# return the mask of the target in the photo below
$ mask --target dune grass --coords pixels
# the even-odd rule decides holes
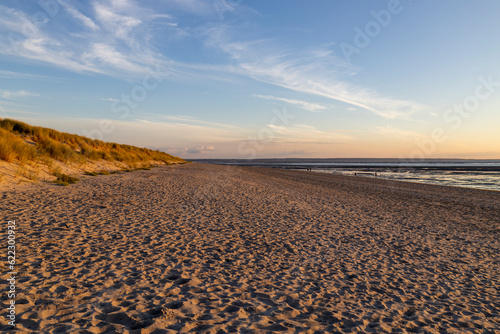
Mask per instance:
[[[32,161],[36,159],[37,155],[37,150],[32,146],[28,144],[23,140],[17,136],[10,132],[0,127],[0,159],[9,162],[18,161],[22,162],[27,161]]]
[[[66,186],[70,184],[77,183],[75,182],[79,181],[79,178],[73,177],[63,173],[57,172],[54,174],[57,178],[52,182],[61,185]]]
[[[0,159],[8,162],[21,161],[46,161],[52,159],[66,163],[70,162],[82,164],[89,160],[94,161],[103,160],[111,162],[117,161],[129,165],[146,164],[154,161],[166,164],[183,163],[183,159],[155,150],[120,144],[104,142],[73,134],[60,132],[52,129],[35,126],[11,119],[0,119]]]

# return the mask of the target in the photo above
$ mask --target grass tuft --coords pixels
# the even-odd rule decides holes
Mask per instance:
[[[58,178],[52,182],[54,183],[65,186],[76,183],[78,180],[79,182],[79,178],[73,177],[69,175],[59,172],[54,172],[54,176],[55,176]]]
[[[9,162],[19,161],[21,162],[28,161],[34,161],[37,155],[36,149],[32,146],[28,144],[22,139],[15,135],[5,130],[0,128],[0,159]]]

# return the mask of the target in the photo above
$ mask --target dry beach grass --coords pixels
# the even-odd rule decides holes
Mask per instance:
[[[64,179],[76,178],[81,174],[94,175],[104,171],[108,173],[116,171],[148,168],[155,165],[186,163],[183,159],[155,150],[127,145],[105,142],[73,134],[60,132],[53,129],[30,125],[16,120],[0,118],[0,190],[18,189],[21,183],[31,183],[39,181],[52,181],[64,185],[69,184]]]
[[[293,333],[353,332],[428,333],[459,332],[500,333],[500,193],[494,192],[283,170],[190,164],[163,167],[143,171],[83,178],[79,183],[66,187],[44,184],[2,192],[1,221],[17,220],[18,268],[17,329],[21,331],[89,333],[175,333],[179,332],[242,333],[288,332]],[[5,309],[1,309],[2,330],[6,330]],[[0,289],[7,290],[6,280],[2,279]]]

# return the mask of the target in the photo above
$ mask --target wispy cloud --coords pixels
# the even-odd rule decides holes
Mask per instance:
[[[43,75],[39,75],[27,73],[18,72],[10,71],[0,70],[0,78],[13,79],[22,79],[41,80],[45,80],[43,81],[52,80],[50,81],[59,80],[58,78]]]
[[[75,7],[65,2],[61,2],[63,10],[49,20],[56,21],[62,19],[61,12],[66,12],[78,24],[71,26],[65,26],[54,24],[33,24],[30,14],[19,10],[0,6],[0,54],[13,55],[46,63],[75,72],[91,72],[105,74],[123,78],[129,78],[147,73],[147,69],[154,65],[163,66],[168,63],[168,58],[161,54],[150,45],[151,33],[157,23],[172,20],[167,14],[159,15],[151,10],[141,7],[130,1],[112,1],[92,2],[90,9],[94,17],[85,15]]]
[[[130,2],[126,1],[121,2],[115,1],[110,2],[94,3],[94,9],[96,16],[96,18],[100,25],[109,33],[116,38],[122,39],[127,43],[136,43],[130,36],[131,31],[138,27],[142,22],[141,18],[136,14],[141,13],[141,10]]]
[[[64,10],[49,19],[56,23],[64,18],[57,16],[64,12],[77,24],[73,25],[51,24],[33,24],[31,14],[21,10],[0,6],[0,53],[45,63],[72,71],[99,73],[129,80],[140,78],[154,65],[169,69],[168,73],[171,80],[195,79],[203,76],[209,80],[227,80],[238,77],[248,78],[308,95],[342,102],[354,107],[362,108],[385,118],[407,118],[426,107],[416,102],[387,96],[371,88],[355,84],[352,78],[359,70],[332,52],[331,45],[323,45],[301,50],[288,47],[284,41],[248,37],[248,27],[244,21],[231,25],[217,18],[217,9],[212,1],[192,0],[160,1],[161,7],[149,8],[137,1],[127,0],[103,0],[84,5],[77,3],[59,2]],[[216,64],[176,61],[168,48],[158,49],[159,44],[176,38],[191,38],[190,42],[200,44],[200,48],[211,47],[226,55],[226,59],[222,59]],[[319,111],[327,108],[322,104],[278,97],[267,98],[295,105],[308,111]],[[177,21],[186,15],[173,16],[180,12],[201,16],[208,21],[199,23],[187,23],[180,26]],[[234,3],[232,14],[252,12],[245,5]]]
[[[172,143],[179,143],[182,147],[186,147],[186,143],[189,143],[190,147],[209,146],[213,143],[222,143],[232,141],[239,138],[243,139],[250,132],[240,127],[228,124],[206,121],[187,116],[168,116],[147,114],[143,114],[141,119],[134,119],[133,122],[119,122],[120,126],[124,126],[129,128],[133,126],[132,123],[147,125],[147,131],[151,138],[167,138]],[[152,142],[147,144],[151,146]]]
[[[92,19],[85,15],[76,8],[68,3],[64,1],[58,0],[58,3],[63,6],[64,9],[76,20],[92,30],[100,30],[100,28]]]
[[[234,63],[233,71],[259,81],[289,89],[298,92],[327,98],[365,109],[385,118],[407,118],[412,114],[425,108],[424,106],[414,101],[403,100],[386,97],[372,89],[349,83],[348,79],[356,73],[357,69],[327,50],[317,48],[303,51],[289,50],[275,41],[264,40],[248,41],[234,41],[232,35],[230,26],[217,26],[207,30],[208,45],[218,48],[227,54]]]
[[[274,135],[273,141],[285,143],[287,142],[300,143],[315,143],[319,142],[326,143],[336,143],[341,142],[343,143],[352,141],[354,138],[348,134],[331,131],[324,131],[307,124],[297,124],[286,126],[278,126],[269,124],[268,126]]]
[[[413,101],[400,100],[384,97],[375,91],[362,87],[355,86],[344,81],[327,78],[323,75],[318,73],[315,69],[308,66],[298,65],[296,61],[278,60],[273,57],[262,62],[242,63],[241,68],[250,76],[260,81],[272,84],[295,91],[328,98],[365,109],[385,118],[407,118],[412,114],[420,110],[423,106]]]
[[[0,97],[4,98],[5,99],[15,99],[31,97],[36,97],[40,95],[38,94],[29,92],[24,90],[15,91],[5,90],[1,90],[0,88]]]
[[[102,98],[99,100],[103,101],[116,102],[121,101],[115,98]]]
[[[262,95],[254,94],[253,96],[257,98],[269,100],[272,100],[284,102],[293,105],[295,105],[305,110],[312,111],[310,112],[315,112],[327,109],[328,107],[324,105],[293,99],[282,98],[273,96],[266,95]]]
[[[149,116],[149,119],[155,122],[180,122],[188,124],[193,124],[203,126],[208,126],[213,128],[224,129],[235,131],[239,131],[243,130],[240,127],[229,124],[210,121],[201,120],[194,117],[189,116],[173,115],[162,115],[144,114],[144,116]]]

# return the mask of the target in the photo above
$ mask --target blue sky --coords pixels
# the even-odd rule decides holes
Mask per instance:
[[[500,2],[496,1],[309,1],[173,0],[140,1],[124,0],[83,1],[67,0],[15,1],[5,0],[0,5],[0,116],[105,140],[159,149],[187,158],[324,157],[397,157],[407,159],[427,157],[499,158],[500,90],[500,46],[498,42]]]

